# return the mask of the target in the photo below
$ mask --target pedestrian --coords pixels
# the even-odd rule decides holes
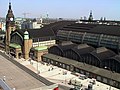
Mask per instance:
[[[47,70],[50,71],[50,68]]]
[[[55,69],[53,68],[52,66],[51,70]]]

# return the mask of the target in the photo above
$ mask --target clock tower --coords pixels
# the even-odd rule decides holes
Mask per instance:
[[[11,2],[9,2],[9,7],[8,12],[6,16],[6,34],[5,45],[6,45],[5,49],[7,53],[9,52],[10,38],[11,31],[14,31],[15,29],[15,24],[13,12],[11,8]]]

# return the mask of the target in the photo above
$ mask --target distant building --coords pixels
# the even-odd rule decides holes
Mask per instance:
[[[28,21],[24,21],[21,25],[21,29],[33,29],[32,22],[33,21],[26,20]]]
[[[0,23],[0,29],[1,31],[5,31],[6,29],[6,23],[2,21]]]
[[[21,25],[24,21],[24,19],[20,17],[16,17],[18,18],[15,18],[15,21],[16,29],[22,29],[22,26]]]
[[[54,23],[60,20],[55,19],[52,19],[48,18],[50,19],[46,18],[48,19],[44,18],[36,18],[38,19],[33,19],[32,21],[32,19],[24,21],[21,25],[22,30],[23,29],[27,29],[25,28],[30,29],[37,29],[42,27],[51,23]]]
[[[32,28],[35,29],[43,27],[43,25],[42,21],[43,23],[42,19],[43,21],[42,17],[39,21],[35,19],[33,20],[32,24]]]
[[[21,29],[37,29],[43,27],[42,20],[42,19],[39,21],[38,21],[35,19],[31,20],[28,20],[24,21],[21,25]]]

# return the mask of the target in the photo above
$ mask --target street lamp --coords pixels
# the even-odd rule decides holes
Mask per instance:
[[[39,61],[37,61],[37,74],[39,75],[40,74],[39,67]]]
[[[39,75],[39,71],[38,73],[39,69],[38,62],[37,60],[37,72]]]
[[[111,90],[111,87],[112,75],[113,72],[112,71],[109,67],[106,66],[103,68],[111,70],[110,71],[110,85],[109,90]]]

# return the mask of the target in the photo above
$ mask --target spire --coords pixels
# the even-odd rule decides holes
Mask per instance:
[[[91,9],[90,14],[92,17],[92,11]]]
[[[87,20],[92,21],[93,20],[92,9],[90,12],[89,19]]]
[[[9,10],[11,10],[11,1],[9,1]]]
[[[13,12],[11,8],[11,1],[9,0],[9,7],[8,12],[6,16],[6,18],[7,22],[12,21],[13,22],[14,21],[14,17]]]
[[[7,17],[14,17],[11,6],[11,1],[9,0],[9,7],[7,15]]]

